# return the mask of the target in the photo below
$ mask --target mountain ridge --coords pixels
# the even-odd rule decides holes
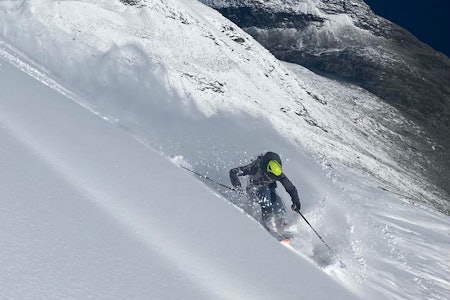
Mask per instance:
[[[450,146],[450,87],[444,83],[450,82],[450,59],[418,40],[403,28],[373,13],[364,1],[315,0],[299,1],[267,1],[249,0],[244,1],[222,0],[203,0],[202,2],[216,9],[251,35],[279,59],[304,66],[322,75],[336,77],[360,86],[396,107],[404,115],[423,127],[429,137],[439,146],[430,148],[427,140],[413,133],[411,137],[421,144],[419,156],[426,157],[421,166],[426,175],[449,193],[450,165],[448,158]]]

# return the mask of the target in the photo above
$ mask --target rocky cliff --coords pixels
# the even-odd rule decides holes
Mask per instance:
[[[299,64],[323,75],[336,77],[356,84],[366,89],[397,108],[404,114],[423,127],[430,140],[418,140],[419,149],[415,149],[422,157],[424,171],[439,185],[448,191],[450,162],[448,150],[450,143],[449,117],[450,99],[450,59],[421,42],[406,30],[374,14],[368,5],[361,0],[242,0],[202,0],[202,2],[216,9],[250,34],[277,57],[282,60]],[[431,147],[431,139],[439,145]],[[405,136],[412,133],[405,132]]]

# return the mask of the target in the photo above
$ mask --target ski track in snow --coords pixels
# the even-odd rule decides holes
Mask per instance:
[[[257,48],[245,34],[235,27],[222,27],[227,23],[214,12],[196,4],[171,1],[169,5],[155,4],[148,13],[157,19],[158,12],[171,31],[184,30],[177,22],[200,25],[192,29],[212,44],[219,44],[224,60],[199,62],[209,56],[219,57],[212,46],[204,47],[206,55],[183,64],[178,63],[171,50],[163,56],[169,44],[153,44],[165,33],[147,19],[131,20],[132,7],[117,19],[117,5],[102,3],[110,8],[110,12],[96,11],[107,20],[97,26],[97,32],[86,35],[82,32],[73,33],[74,28],[83,28],[83,20],[71,27],[62,20],[45,18],[46,3],[36,7],[42,13],[36,31],[46,36],[45,22],[58,25],[62,31],[54,35],[62,49],[73,46],[66,38],[81,39],[87,46],[79,43],[68,66],[56,67],[61,61],[52,57],[64,57],[64,50],[55,50],[48,58],[34,39],[26,35],[11,37],[1,43],[0,55],[22,70],[118,127],[148,147],[153,148],[166,157],[177,157],[185,161],[197,171],[226,183],[228,169],[265,150],[274,150],[282,154],[287,174],[299,187],[304,214],[335,252],[333,257],[306,225],[300,221],[294,226],[298,236],[291,245],[334,278],[363,298],[417,299],[418,298],[445,299],[449,289],[448,279],[450,262],[444,250],[449,248],[449,218],[429,208],[381,190],[368,177],[354,177],[361,174],[357,164],[353,165],[357,172],[348,167],[355,153],[363,153],[359,159],[365,161],[362,168],[379,170],[375,177],[391,178],[404,190],[412,188],[422,191],[420,187],[402,177],[402,167],[394,164],[384,150],[374,151],[371,143],[360,145],[361,133],[350,134],[354,128],[347,125],[358,121],[366,130],[380,125],[370,118],[361,118],[362,113],[381,109],[370,96],[350,88],[338,87],[344,92],[336,95],[335,82],[328,81],[298,67],[289,66],[299,77],[292,76],[282,84],[288,90],[299,84],[301,88],[282,96],[277,105],[270,104],[266,99],[278,97],[280,85],[255,85],[254,81],[263,80],[269,74],[277,73],[275,77],[284,78],[282,72],[288,72],[263,49]],[[206,269],[223,270],[224,265],[214,266],[194,255],[161,249],[159,245],[173,245],[172,249],[179,249],[176,240],[167,240],[137,207],[131,210],[120,202],[120,196],[99,187],[92,174],[77,174],[78,167],[68,166],[57,153],[47,152],[49,145],[40,145],[23,129],[14,129],[15,120],[4,113],[0,121],[23,144],[27,144],[75,188],[105,210],[151,249],[156,248],[166,260],[212,296],[221,288],[220,282],[212,289]],[[292,97],[306,104],[297,103],[300,114],[304,107],[327,130],[343,130],[335,134],[351,135],[345,140],[327,141],[322,129],[300,122],[292,123],[286,115],[295,111],[292,101],[285,100]],[[340,118],[332,119],[322,103],[334,97],[340,100],[352,97],[355,102],[368,100],[359,106],[363,110],[350,112],[350,119]],[[136,34],[137,23],[143,20],[154,25],[146,28],[152,32],[137,31],[149,41],[146,45],[124,40],[119,27],[129,22],[134,25],[126,26],[127,33]],[[324,167],[337,158],[345,165],[324,171],[310,156],[324,156]],[[226,279],[224,293],[241,284],[226,272],[218,277]],[[75,2],[57,10],[59,3],[52,4],[55,15],[68,16]],[[258,63],[234,70],[239,62],[233,53]],[[336,103],[328,104],[345,116],[354,108]],[[232,34],[244,37],[247,44],[240,45],[222,36]],[[206,183],[214,193],[234,201],[230,195],[214,186]],[[393,165],[392,170],[378,163],[369,156],[375,155]],[[268,104],[274,113],[271,117],[260,118]],[[239,85],[234,77],[243,82],[256,76],[249,84]],[[337,258],[346,263],[346,269],[338,268]],[[115,32],[110,40],[97,38]],[[216,71],[207,74],[203,69],[205,65]],[[16,21],[27,25],[32,23],[28,19]],[[155,50],[151,55],[145,51],[145,46]],[[293,146],[290,137],[301,140]],[[225,298],[235,299],[239,295],[229,294]],[[238,49],[247,46],[247,55]],[[395,132],[384,131],[386,135],[396,136]],[[97,9],[87,0],[85,6]],[[239,91],[231,93],[233,83]],[[225,101],[226,96],[239,102]],[[299,135],[295,129],[296,125],[302,130]],[[307,154],[297,147],[302,144]],[[113,26],[106,32],[105,24]],[[330,125],[337,120],[345,123]],[[322,86],[312,87],[323,80]]]
[[[11,71],[12,66],[2,65],[0,78],[5,79],[8,73],[8,89],[4,90],[0,103],[1,140],[7,142],[8,148],[3,148],[4,157],[17,157],[21,159],[2,160],[2,165],[8,172],[1,177],[9,188],[1,190],[3,206],[1,240],[6,242],[0,249],[2,264],[5,268],[1,275],[0,296],[7,298],[34,299],[62,298],[67,299],[155,298],[164,299],[182,298],[209,299],[273,299],[279,296],[288,299],[295,299],[298,293],[297,282],[312,277],[326,294],[328,288],[346,297],[352,296],[325,276],[314,265],[297,260],[251,222],[215,196],[199,182],[158,154],[141,144],[117,127],[98,118],[35,81],[25,78],[25,74]],[[301,290],[304,294],[318,295],[315,286]],[[23,171],[31,174],[14,183],[14,178],[21,178]],[[20,92],[19,82],[28,88]],[[238,231],[248,240],[237,238]],[[272,272],[278,272],[278,279],[274,279]],[[227,223],[233,221],[231,229]]]

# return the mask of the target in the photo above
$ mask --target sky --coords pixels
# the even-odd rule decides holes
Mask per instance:
[[[446,0],[432,0],[428,1],[412,0],[395,0],[389,1],[369,0],[365,0],[375,13],[405,28],[418,38],[418,39],[450,57],[450,1]]]

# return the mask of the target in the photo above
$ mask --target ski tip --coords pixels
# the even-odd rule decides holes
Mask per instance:
[[[290,239],[288,238],[286,238],[280,241],[280,242],[285,245],[290,245]]]

